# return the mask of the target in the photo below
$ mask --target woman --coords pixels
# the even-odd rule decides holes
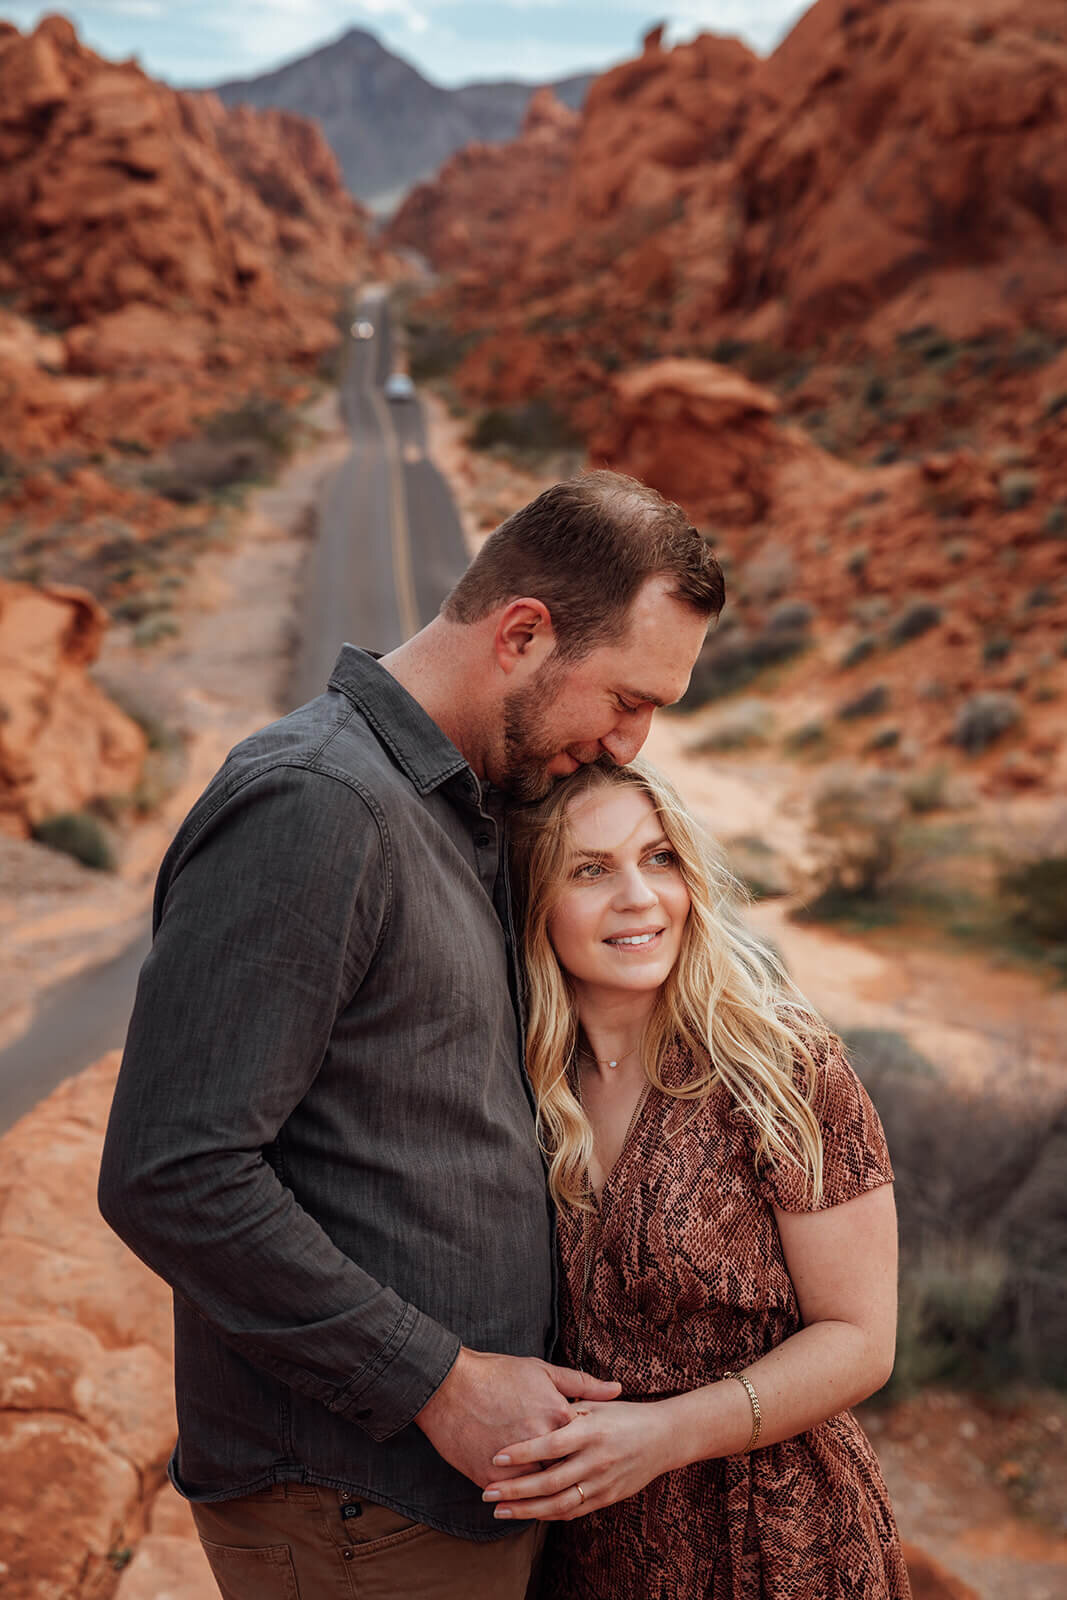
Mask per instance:
[[[910,1591],[895,1525],[874,1453],[847,1408],[884,1384],[892,1368],[895,1326],[896,1233],[889,1162],[878,1118],[832,1035],[815,1018],[768,953],[738,927],[728,907],[733,886],[667,781],[640,762],[628,768],[589,767],[520,817],[514,854],[525,899],[529,1067],[560,1225],[562,1360],[623,1384],[619,1402],[577,1404],[566,1427],[501,1451],[495,1465],[528,1464],[530,1473],[487,1486],[498,1517],[550,1521],[543,1600],[902,1600]]]

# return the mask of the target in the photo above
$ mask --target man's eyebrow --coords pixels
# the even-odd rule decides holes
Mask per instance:
[[[668,703],[656,695],[629,690],[618,691],[624,699],[631,699],[643,704],[647,703],[660,709]]]

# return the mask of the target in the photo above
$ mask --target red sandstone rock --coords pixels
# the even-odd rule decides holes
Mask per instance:
[[[153,446],[190,430],[196,418],[255,388],[270,392],[278,370],[288,364],[307,369],[340,337],[332,319],[338,290],[360,276],[373,260],[365,214],[344,188],[336,163],[317,126],[284,112],[226,111],[214,96],[179,94],[149,79],[134,63],[108,64],[83,46],[66,20],[49,17],[30,35],[0,30],[0,224],[5,240],[0,290],[19,313],[45,316],[66,329],[64,356],[48,361],[25,342],[0,379],[7,449],[27,456],[70,445],[108,446],[115,435]],[[103,375],[109,382],[89,389],[57,371],[67,359],[80,378]]]
[[[97,658],[107,615],[86,592],[56,587],[44,590],[0,581],[0,678],[4,716],[0,720],[0,828],[21,837],[47,816],[80,809],[95,796],[130,792],[138,778],[146,749],[144,733],[86,676],[86,667]]]

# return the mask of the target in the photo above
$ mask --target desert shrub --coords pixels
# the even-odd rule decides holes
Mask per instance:
[[[821,720],[813,719],[789,731],[783,740],[783,748],[789,753],[798,753],[816,748],[824,743],[826,736],[826,726]]]
[[[1038,485],[1037,474],[1024,469],[1017,469],[1003,473],[997,486],[1002,506],[1009,511],[1023,508],[1031,501]]]
[[[33,837],[50,848],[67,854],[87,867],[98,870],[113,870],[115,865],[114,855],[109,838],[99,819],[87,812],[70,812],[56,815],[39,822],[33,830]]]
[[[921,636],[940,623],[942,616],[941,608],[929,601],[917,601],[905,609],[889,626],[888,635],[890,643],[894,645],[901,645]]]
[[[1051,418],[1058,415],[1067,408],[1067,390],[1061,390],[1049,397],[1045,404],[1044,413],[1046,417]]]
[[[882,1118],[895,1170],[901,1244],[901,1299],[894,1389],[898,1392],[931,1381],[953,1381],[968,1385],[995,1385],[1014,1378],[1057,1384],[1067,1383],[1067,1301],[1062,1288],[1067,1255],[1067,1107],[1028,1087],[1015,1062],[981,1088],[965,1092],[941,1080],[921,1057],[911,1061],[907,1043],[870,1035],[857,1041],[855,1064]]]
[[[876,752],[896,747],[900,743],[901,731],[896,725],[889,725],[874,733],[863,748],[870,752]]]
[[[135,627],[133,635],[133,644],[139,648],[148,648],[168,637],[176,636],[180,631],[178,622],[171,616],[164,612],[156,612],[144,617]]]
[[[952,730],[952,742],[972,756],[981,753],[1004,734],[1019,724],[1022,714],[1017,696],[1011,692],[987,691],[970,696],[959,709]]]
[[[1055,594],[1048,584],[1039,584],[1026,594],[1023,607],[1027,610],[1041,609],[1051,605],[1055,602]]]
[[[899,856],[899,828],[905,809],[898,784],[889,775],[841,765],[830,769],[819,784],[813,800],[811,849],[814,865],[810,888],[813,894],[806,911],[812,916],[833,915],[840,904],[878,898],[884,891]]]
[[[1067,853],[1042,857],[1004,867],[998,875],[998,889],[1009,907],[1012,921],[1026,933],[1041,941],[1059,945],[1067,945]]]
[[[984,664],[993,665],[1003,661],[1010,653],[1013,647],[1013,641],[1011,637],[1006,635],[996,635],[987,639],[983,644],[982,657]]]
[[[732,873],[745,887],[751,899],[756,901],[784,896],[790,893],[792,885],[786,865],[781,854],[759,836],[745,835],[730,839],[727,846],[728,865]]]
[[[721,626],[709,636],[694,667],[689,687],[681,705],[686,708],[693,708],[746,687],[753,682],[764,669],[791,659],[807,648],[811,641],[807,628],[790,629],[765,627],[751,630],[739,623],[724,630]]]
[[[765,700],[747,699],[738,702],[721,713],[690,748],[693,753],[723,752],[750,748],[766,743],[773,729],[774,715],[772,708]]]
[[[901,791],[908,806],[914,814],[923,815],[942,809],[948,802],[947,787],[950,775],[948,767],[939,764],[925,771],[910,774],[901,781]]]
[[[862,577],[865,572],[869,557],[868,547],[860,546],[850,552],[845,564],[845,570],[851,577]]]
[[[297,416],[280,402],[253,394],[236,407],[218,412],[202,421],[200,435],[171,443],[162,462],[145,469],[145,481],[153,490],[177,504],[191,504],[221,496],[238,486],[267,479],[292,452],[298,427]]]
[[[889,692],[885,683],[877,683],[850,700],[842,704],[836,712],[838,718],[844,720],[852,720],[880,713],[889,705]]]
[[[878,646],[877,637],[871,634],[864,634],[855,640],[845,652],[839,663],[842,669],[849,669],[861,663],[874,653]]]
[[[805,601],[794,600],[784,602],[774,607],[767,620],[765,626],[770,632],[796,632],[808,629],[814,620],[814,608]]]
[[[1043,531],[1046,535],[1058,538],[1067,536],[1067,502],[1061,500],[1053,503],[1046,512],[1042,525]]]
[[[532,453],[579,448],[582,439],[566,418],[543,396],[525,402],[491,407],[480,415],[469,437],[469,443],[474,449],[487,450],[496,447]]]

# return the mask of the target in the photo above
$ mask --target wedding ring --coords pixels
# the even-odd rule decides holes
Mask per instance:
[[[580,1503],[584,1504],[586,1499],[586,1494],[580,1483],[576,1483],[575,1486],[580,1496]]]

